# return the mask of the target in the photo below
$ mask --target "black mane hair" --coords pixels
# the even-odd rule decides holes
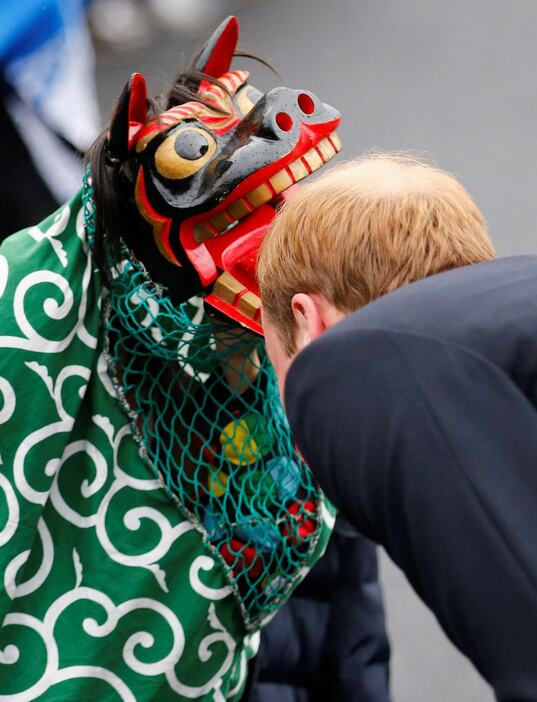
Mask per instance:
[[[135,212],[133,197],[133,178],[129,161],[122,162],[111,158],[108,149],[108,136],[108,125],[86,152],[85,162],[90,168],[92,181],[95,213],[94,257],[100,270],[106,277],[108,269],[107,259],[118,260],[122,241],[128,240],[128,232],[132,233],[139,224]],[[194,69],[195,61],[179,72],[167,92],[148,99],[148,120],[174,107],[190,101],[198,101],[214,110],[221,111],[201,98],[197,93],[201,80],[217,85],[229,95],[228,89],[218,79]],[[270,63],[255,55],[247,52],[237,51],[234,56],[251,58],[266,66],[276,74]]]
[[[107,251],[112,260],[117,259],[125,232],[134,227],[132,204],[132,193],[133,183],[130,178],[129,163],[110,158],[108,147],[109,124],[86,152],[85,162],[90,167],[93,191],[95,214],[94,256],[98,267],[105,275],[108,267],[105,258],[105,238]],[[227,88],[216,79],[190,67],[179,73],[168,92],[148,99],[148,120],[175,106],[191,101],[197,101],[216,109],[197,95],[197,89],[202,79],[217,85],[227,92]]]

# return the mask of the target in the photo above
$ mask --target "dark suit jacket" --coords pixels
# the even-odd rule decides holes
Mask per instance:
[[[435,276],[389,294],[347,318],[300,353],[290,370],[286,385],[286,408],[299,445],[327,495],[360,532],[382,544],[438,619],[450,638],[472,661],[503,702],[536,702],[537,690],[537,257],[519,257],[471,266]]]

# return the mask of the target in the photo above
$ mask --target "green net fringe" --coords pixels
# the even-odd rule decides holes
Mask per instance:
[[[297,452],[279,398],[275,375],[268,361],[262,340],[236,324],[207,316],[201,297],[174,306],[163,290],[153,283],[141,264],[131,259],[126,251],[123,260],[110,267],[109,293],[106,302],[106,350],[112,375],[146,457],[190,520],[203,532],[207,545],[223,564],[234,591],[241,604],[247,627],[251,629],[264,620],[285,600],[310,559],[321,530],[321,496],[314,479]],[[84,198],[86,226],[89,240],[95,230],[91,184],[86,178]]]

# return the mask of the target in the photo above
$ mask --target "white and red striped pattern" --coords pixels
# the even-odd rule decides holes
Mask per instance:
[[[233,71],[225,74],[218,79],[228,92],[227,94],[220,86],[206,82],[202,83],[198,92],[201,98],[211,102],[221,109],[228,111],[230,110],[230,95],[234,96],[237,91],[246,81],[249,75],[249,71]]]
[[[136,143],[146,143],[157,134],[170,128],[189,118],[195,118],[209,127],[215,134],[223,134],[238,123],[242,117],[236,114],[233,103],[228,94],[219,86],[205,82],[200,87],[199,94],[201,98],[212,104],[219,110],[224,110],[227,114],[222,114],[201,103],[193,101],[174,107],[158,116],[151,119],[139,132],[136,139]],[[246,81],[249,75],[249,71],[232,71],[221,76],[219,80],[233,97],[236,92]]]

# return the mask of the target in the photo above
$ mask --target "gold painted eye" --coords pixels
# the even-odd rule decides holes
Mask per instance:
[[[241,114],[244,116],[248,114],[263,95],[263,93],[252,86],[246,85],[238,91],[235,100],[236,105]]]
[[[209,161],[216,151],[216,143],[212,135],[200,128],[186,126],[178,130],[172,132],[157,149],[155,155],[155,164],[158,171],[162,176],[168,179],[184,179],[193,175]]]

